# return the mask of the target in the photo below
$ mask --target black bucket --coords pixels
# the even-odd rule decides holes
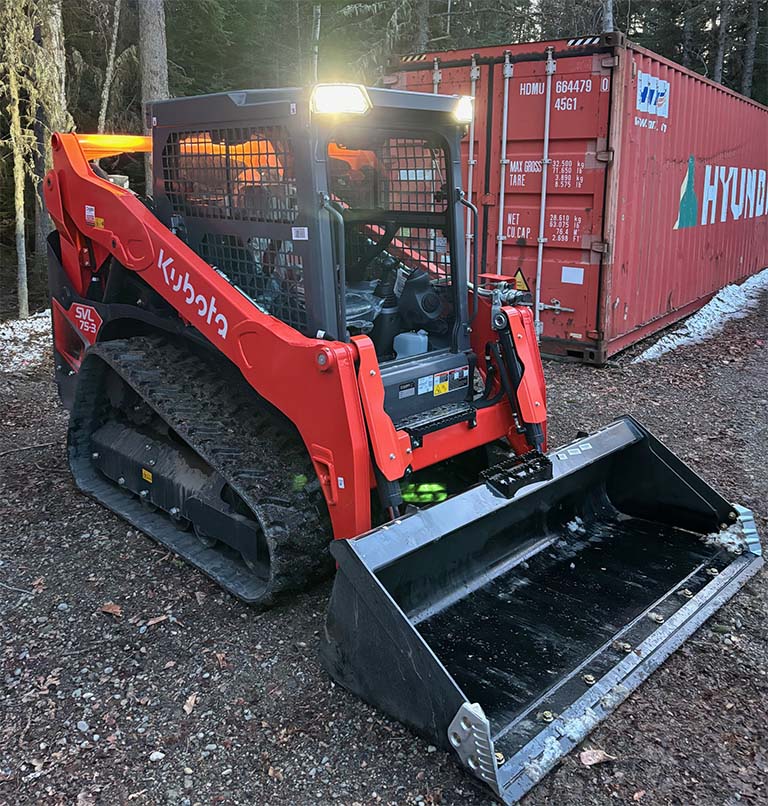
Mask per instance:
[[[338,565],[322,649],[325,664],[336,681],[436,744],[457,753],[460,762],[506,803],[514,803],[579,742],[759,569],[762,563],[759,539],[750,512],[728,503],[634,420],[625,417],[593,435],[551,453],[553,477],[519,489],[510,500],[486,483],[353,540],[335,542],[331,548]]]

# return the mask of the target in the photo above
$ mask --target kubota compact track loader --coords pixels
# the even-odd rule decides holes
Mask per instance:
[[[305,587],[338,565],[321,653],[335,680],[446,749],[507,804],[519,798],[759,568],[761,549],[750,513],[726,501],[628,416],[547,455],[545,387],[528,301],[498,275],[481,275],[464,253],[464,218],[470,206],[461,189],[460,148],[469,100],[347,85],[318,85],[311,93],[296,89],[243,91],[154,103],[148,112],[152,138],[54,135],[54,167],[45,180],[46,205],[56,225],[49,252],[57,382],[70,415],[69,460],[79,487],[247,602],[266,604]],[[125,151],[152,152],[153,199],[141,199],[99,166],[98,159]]]

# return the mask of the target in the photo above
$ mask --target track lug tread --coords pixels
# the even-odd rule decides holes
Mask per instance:
[[[197,357],[184,348],[158,337],[140,337],[97,344],[90,348],[83,365],[70,426],[69,442],[70,464],[79,487],[125,517],[115,486],[98,476],[90,463],[90,435],[108,415],[109,405],[99,405],[100,393],[99,378],[105,364],[113,369],[158,413],[163,420],[220,474],[251,509],[259,521],[269,549],[271,561],[269,578],[260,594],[253,594],[253,575],[243,569],[244,578],[213,549],[186,551],[177,545],[170,546],[236,596],[267,606],[283,595],[303,589],[333,571],[328,546],[332,534],[325,502],[312,463],[297,432],[268,409],[238,373],[216,361]],[[163,544],[170,543],[150,524],[133,511],[129,520]],[[303,475],[309,480],[301,490],[293,490],[294,479]]]

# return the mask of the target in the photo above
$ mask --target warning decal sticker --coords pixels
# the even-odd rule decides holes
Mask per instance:
[[[524,276],[521,268],[518,268],[514,276],[514,280],[515,290],[523,292],[529,292],[530,288]]]
[[[469,365],[463,367],[435,374],[434,379],[433,395],[437,396],[449,393],[467,387],[469,383]]]
[[[85,223],[89,226],[101,229],[104,229],[104,219],[95,215],[95,207],[91,205],[85,205],[84,209],[85,217]]]
[[[141,473],[143,480],[151,484],[153,481],[153,476],[152,472],[145,468],[142,468]]]

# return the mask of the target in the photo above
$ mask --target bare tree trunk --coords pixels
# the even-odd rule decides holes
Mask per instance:
[[[313,7],[312,49],[312,82],[318,82],[319,55],[319,46],[321,19],[321,5],[317,2]]]
[[[97,129],[98,133],[103,133],[105,128],[111,88],[114,72],[116,49],[118,39],[121,5],[121,0],[114,0],[112,33],[105,71],[104,83],[102,88],[101,103]]]
[[[717,47],[713,71],[713,80],[722,84],[723,76],[724,57],[728,38],[728,27],[730,22],[731,8],[731,0],[723,0],[721,7],[718,30]]]
[[[295,61],[296,65],[296,83],[300,85],[305,81],[305,70],[303,60],[302,36],[301,15],[301,5],[300,0],[296,0],[295,5],[295,21],[296,43],[296,57]]]
[[[141,90],[142,104],[145,109],[149,101],[163,99],[169,97],[167,52],[165,26],[164,0],[138,0],[141,74]],[[151,155],[145,155],[145,193],[151,196],[153,185]]]
[[[747,96],[751,96],[755,61],[759,22],[759,0],[751,0],[745,47],[744,66],[743,70],[741,92]]]
[[[538,8],[541,20],[541,37],[545,40],[554,39],[566,33],[563,29],[562,25],[564,12],[563,4],[558,0],[539,0]],[[568,34],[573,35],[575,31],[569,31]]]
[[[37,144],[37,152],[34,158],[35,188],[34,223],[34,254],[37,262],[47,253],[47,238],[50,227],[45,204],[42,179],[46,171],[46,159],[48,132],[45,120],[46,116],[42,107],[38,106],[36,113],[36,118],[34,126],[35,139]]]
[[[67,110],[66,87],[66,57],[62,15],[62,0],[46,0],[46,6],[48,10],[43,23],[43,44],[49,55],[54,76],[53,80],[54,86],[52,97],[48,102],[49,120],[52,131],[58,131],[71,128],[71,119]]]
[[[602,18],[603,22],[602,29],[603,33],[609,33],[614,31],[613,0],[603,0],[602,7]]]
[[[694,34],[693,27],[693,13],[688,3],[686,3],[683,9],[683,23],[682,46],[682,57],[681,62],[686,68],[691,68],[691,54]]]
[[[50,132],[69,129],[70,120],[67,110],[66,89],[66,60],[62,16],[62,0],[46,0],[40,7],[42,11],[42,24],[35,32],[35,41],[38,47],[37,64],[38,84],[42,97],[37,109],[34,129],[38,152],[34,160],[36,198],[35,213],[35,237],[34,254],[38,259],[44,256],[47,250],[47,237],[51,229],[42,191],[42,180],[51,163]]]
[[[37,104],[33,128],[36,146],[36,151],[33,158],[33,164],[35,191],[34,220],[34,247],[35,265],[39,262],[46,250],[46,243],[48,224],[42,185],[42,178],[46,172],[47,140],[47,115],[43,105]],[[34,30],[34,40],[39,67],[40,61],[40,56],[44,51],[42,26],[38,24]]]
[[[16,32],[12,32],[6,42],[6,46],[11,63],[8,73],[8,88],[10,104],[10,136],[13,154],[14,202],[15,214],[15,241],[17,260],[18,310],[20,319],[27,318],[29,314],[26,247],[25,238],[25,207],[24,203],[25,175],[22,141],[22,132],[20,112],[20,96],[14,52],[18,43],[13,41]]]
[[[427,50],[429,39],[429,24],[430,0],[417,0],[415,11],[416,17],[416,35],[414,45],[416,52],[423,52]]]

